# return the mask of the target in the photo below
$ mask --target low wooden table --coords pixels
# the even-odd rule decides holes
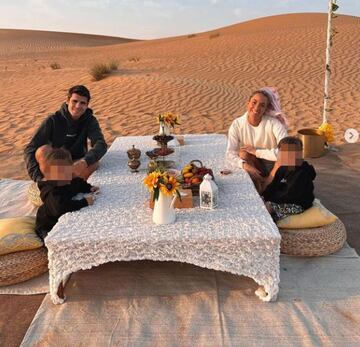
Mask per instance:
[[[148,203],[149,193],[142,182],[146,174],[147,159],[144,152],[156,146],[151,136],[139,137],[121,137],[116,139],[102,160],[100,167],[90,178],[89,182],[100,187],[100,193],[94,205],[63,215],[45,240],[48,251],[49,260],[50,292],[53,302],[57,304],[64,302],[63,285],[71,273],[112,261],[150,260],[186,262],[202,267],[252,277],[265,291],[257,291],[258,296],[265,301],[275,300],[278,292],[279,274],[280,235],[247,173],[241,169],[227,176],[220,176],[219,172],[225,168],[224,160],[227,140],[224,135],[185,135],[184,140],[185,144],[176,151],[179,155],[180,167],[194,159],[200,159],[204,165],[213,169],[219,188],[219,207],[214,210],[205,210],[196,206],[190,209],[176,209],[177,219],[173,225],[155,225],[152,221],[152,212]],[[140,173],[130,173],[127,164],[128,159],[125,151],[134,145],[142,151]]]

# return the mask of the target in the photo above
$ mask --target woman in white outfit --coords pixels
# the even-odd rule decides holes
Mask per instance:
[[[285,116],[281,111],[278,95],[274,88],[265,87],[252,93],[247,103],[247,112],[243,115],[235,119],[231,125],[228,134],[228,142],[226,156],[228,161],[232,167],[241,168],[247,171],[252,179],[257,189],[259,190],[264,179],[269,173],[277,158],[277,145],[281,139],[287,136],[287,125]]]

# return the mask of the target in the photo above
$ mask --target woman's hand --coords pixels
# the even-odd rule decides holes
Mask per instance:
[[[264,178],[261,174],[261,172],[254,167],[249,164],[245,162],[243,164],[243,169],[247,171],[249,174],[251,176],[258,181],[262,182],[264,179]]]
[[[240,150],[241,152],[241,150],[246,151],[246,152],[255,156],[256,156],[256,148],[251,146],[243,146],[245,147],[241,147]]]

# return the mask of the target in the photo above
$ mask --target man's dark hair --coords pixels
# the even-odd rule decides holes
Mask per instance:
[[[45,165],[48,166],[49,166],[57,161],[63,161],[70,165],[74,164],[71,156],[71,153],[67,150],[63,148],[53,148],[45,157]]]
[[[278,149],[281,149],[281,146],[286,144],[289,145],[294,145],[300,150],[304,149],[303,148],[303,144],[301,140],[299,138],[291,136],[287,136],[289,137],[284,137],[283,139],[279,141],[278,145]]]
[[[91,98],[90,93],[90,92],[85,86],[81,85],[77,85],[72,87],[68,90],[68,92],[67,96],[69,100],[74,93],[75,93],[79,95],[87,98],[89,103]]]

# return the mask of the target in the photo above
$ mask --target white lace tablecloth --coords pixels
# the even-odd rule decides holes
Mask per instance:
[[[193,159],[200,159],[204,165],[213,169],[219,189],[219,206],[214,211],[198,208],[176,210],[177,219],[173,225],[155,225],[152,221],[152,211],[148,206],[149,193],[142,183],[146,173],[147,158],[145,152],[155,146],[151,136],[139,137],[118,137],[102,160],[100,167],[89,179],[90,184],[99,186],[101,191],[93,206],[84,208],[79,211],[63,215],[45,240],[48,249],[50,282],[50,293],[54,303],[63,303],[57,295],[58,286],[72,273],[108,262],[138,260],[173,261],[190,263],[202,267],[252,277],[266,292],[256,291],[263,301],[275,300],[278,292],[279,276],[280,234],[246,172],[239,170],[228,176],[220,176],[219,171],[225,167],[224,161],[226,146],[226,136],[213,135],[185,135],[185,145],[177,149],[181,167]],[[130,173],[127,164],[128,159],[125,151],[134,145],[142,151],[140,173]]]

